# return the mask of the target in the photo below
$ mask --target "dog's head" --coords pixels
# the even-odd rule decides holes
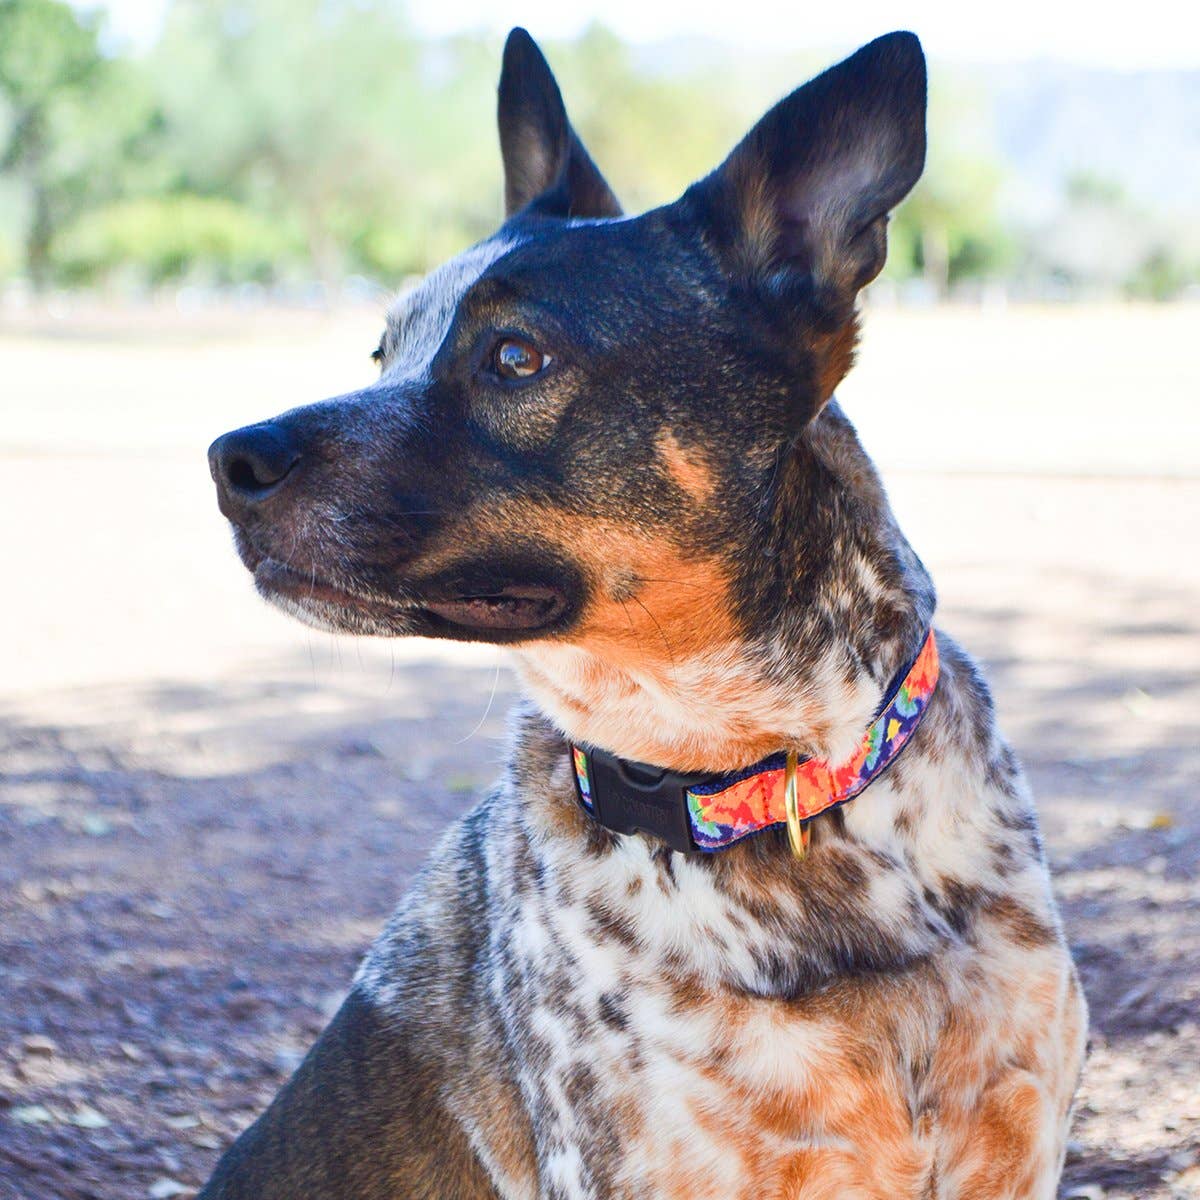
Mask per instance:
[[[825,406],[850,365],[856,335],[855,296],[884,266],[886,215],[916,183],[924,161],[925,69],[918,40],[905,32],[882,37],[786,97],[760,121],[717,170],[665,207],[628,219],[570,125],[551,69],[525,31],[515,30],[507,42],[498,97],[507,218],[496,234],[439,268],[394,307],[378,350],[381,376],[375,385],[225,435],[209,451],[221,509],[234,525],[238,548],[262,595],[308,622],[336,630],[389,635],[415,634],[584,649],[610,662],[666,655],[677,665],[703,645],[731,643],[752,621],[784,527],[804,542],[804,485],[786,486],[781,464]],[[805,560],[809,571],[827,549],[813,543]]]

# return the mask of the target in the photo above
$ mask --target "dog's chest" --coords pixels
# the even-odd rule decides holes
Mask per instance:
[[[1000,876],[984,870],[996,823],[980,801],[975,826],[960,820],[953,861],[998,889],[965,936],[946,917],[906,855],[884,852],[850,835],[820,841],[799,871],[771,850],[712,860],[670,854],[637,837],[596,844],[572,801],[565,769],[555,768],[488,809],[480,881],[483,984],[531,1140],[529,1159],[504,1199],[688,1197],[692,1200],[932,1200],[968,1192],[967,1180],[999,1168],[996,1147],[1041,1138],[1027,1160],[1052,1177],[1056,1143],[1078,1058],[1080,1012],[1068,959],[1056,933],[1042,866],[1032,850]],[[881,815],[859,808],[851,818],[886,848]],[[936,827],[913,853],[946,866]],[[878,809],[892,803],[887,783],[871,797]],[[980,1111],[991,1112],[991,1137],[980,1136]]]
[[[644,877],[635,871],[603,905],[580,864],[572,887],[557,887],[544,863],[537,873],[539,884],[513,895],[493,942],[491,992],[515,1047],[520,1086],[538,1147],[542,1194],[557,1197],[640,1196],[705,1198],[920,1196],[933,1151],[912,1117],[912,1079],[900,1069],[896,1024],[883,997],[842,985],[806,1005],[764,997],[704,974],[705,965],[752,979],[772,933],[687,875],[661,887],[649,862]],[[886,1150],[887,1168],[860,1177],[859,1150],[871,1144]],[[642,904],[654,910],[658,937],[646,944]],[[914,1043],[928,1041],[923,1024],[902,1034]],[[627,891],[630,878],[642,878],[632,896]],[[896,1008],[911,1009],[911,995]]]

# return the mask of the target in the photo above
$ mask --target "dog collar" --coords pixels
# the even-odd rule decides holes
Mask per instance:
[[[684,853],[719,851],[765,829],[787,824],[797,854],[807,845],[807,821],[857,796],[893,763],[916,730],[940,677],[936,637],[930,629],[916,658],[898,680],[850,757],[838,765],[818,758],[799,758],[780,751],[742,770],[721,774],[684,774],[629,761],[593,747],[571,746],[578,800],[586,811],[603,826],[620,833],[644,832],[662,839],[673,849]]]

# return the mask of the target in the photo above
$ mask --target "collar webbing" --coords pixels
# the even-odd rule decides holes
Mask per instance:
[[[679,852],[714,852],[768,828],[786,823],[785,789],[786,753],[778,752],[743,770],[721,774],[682,774],[623,760],[596,748],[571,747],[578,797],[583,807],[604,826],[621,833],[644,832],[659,837]],[[914,732],[938,683],[939,661],[936,638],[931,628],[916,658],[884,704],[849,758],[836,766],[817,758],[800,759],[796,771],[798,817],[803,823],[857,796],[896,759]]]

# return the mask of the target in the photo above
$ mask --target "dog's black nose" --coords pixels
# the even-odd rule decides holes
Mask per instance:
[[[217,439],[208,450],[210,470],[217,486],[220,506],[223,513],[231,518],[238,512],[257,505],[276,493],[295,468],[301,456],[288,431],[272,421],[236,430]]]

